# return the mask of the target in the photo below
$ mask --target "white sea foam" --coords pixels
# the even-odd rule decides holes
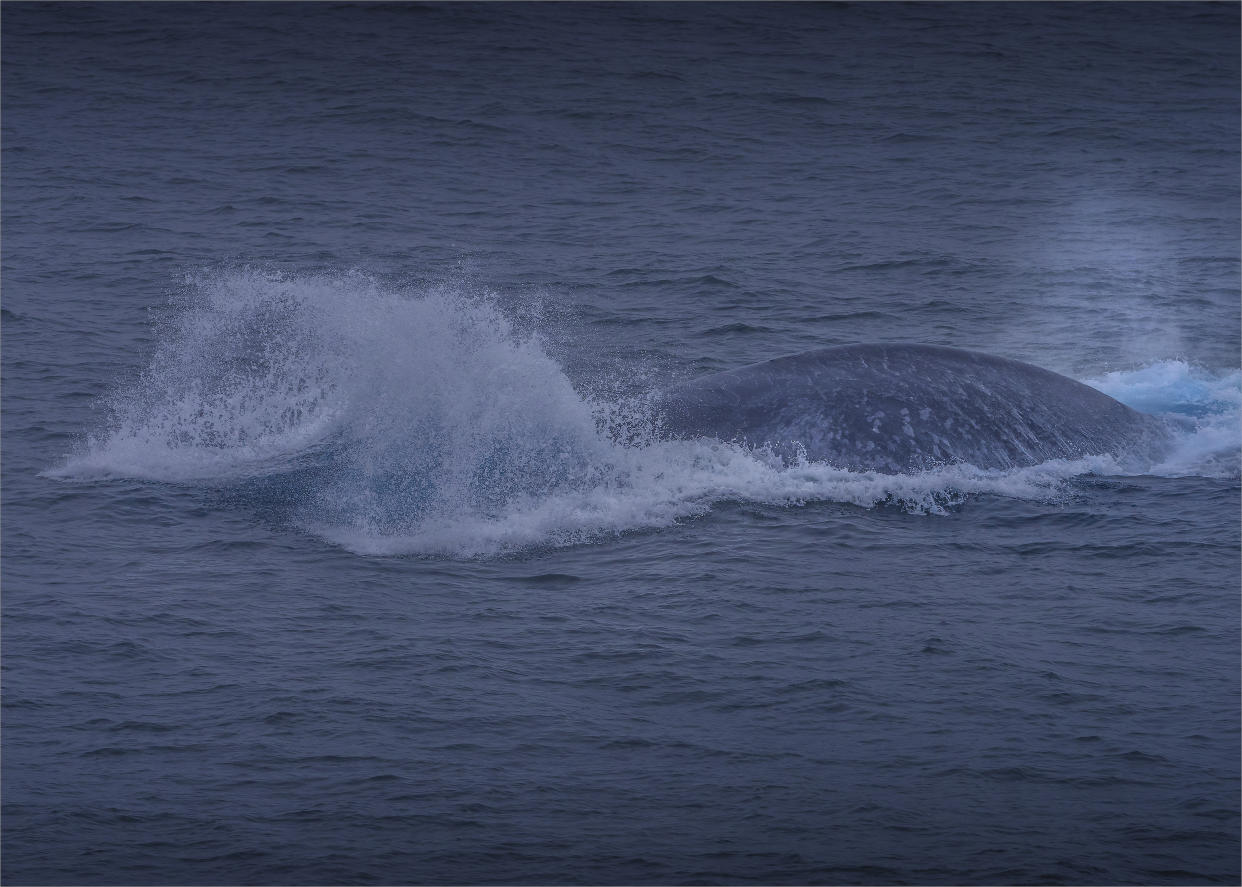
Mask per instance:
[[[1130,373],[1114,373],[1089,383],[1139,408],[1180,415],[1188,428],[1165,466],[1133,466],[1105,457],[1047,463],[1014,471],[986,471],[962,464],[901,476],[843,470],[823,463],[785,464],[768,454],[713,440],[659,440],[640,403],[601,403],[582,396],[533,333],[519,331],[489,296],[449,285],[402,293],[359,273],[292,278],[245,268],[192,280],[192,295],[161,334],[159,348],[143,377],[112,399],[109,426],[50,476],[75,479],[122,477],[277,492],[292,522],[359,553],[473,556],[573,543],[630,530],[661,527],[705,512],[722,500],[784,505],[829,501],[868,507],[885,504],[920,513],[938,513],[975,494],[1044,499],[1061,497],[1066,479],[1086,473],[1237,471],[1239,373],[1214,375],[1168,360]]]
[[[1234,369],[1213,372],[1181,360],[1160,360],[1134,370],[1113,372],[1084,382],[1136,409],[1170,418],[1178,429],[1174,447],[1161,462],[1144,468],[1145,473],[1167,476],[1237,476],[1242,449],[1242,370]]]

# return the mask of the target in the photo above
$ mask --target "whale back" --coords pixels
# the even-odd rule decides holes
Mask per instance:
[[[1026,363],[955,348],[920,345],[855,345],[818,349],[696,379],[667,390],[660,401],[664,428],[677,436],[706,436],[771,449],[789,461],[801,455],[848,469],[900,473],[956,462],[1001,469],[1037,464],[1051,459],[1154,450],[1168,437],[1162,420],[1136,411],[1082,383]]]

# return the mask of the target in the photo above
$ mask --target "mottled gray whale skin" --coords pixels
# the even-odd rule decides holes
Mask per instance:
[[[1107,454],[1153,457],[1168,444],[1169,432],[1164,420],[1139,412],[1086,385],[1037,366],[967,350],[929,345],[869,344],[818,349],[696,379],[665,390],[659,403],[664,430],[678,437],[711,437],[770,449],[789,462],[800,456],[852,470],[904,473],[960,462],[986,469],[1006,469],[1037,464],[1053,459]]]

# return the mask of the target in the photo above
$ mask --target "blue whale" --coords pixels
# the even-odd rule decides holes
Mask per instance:
[[[1053,459],[1109,454],[1153,458],[1169,443],[1170,431],[1164,420],[1137,411],[1084,384],[1030,364],[967,350],[927,345],[869,344],[818,349],[700,378],[668,388],[658,399],[659,420],[665,432],[678,437],[711,437],[769,449],[789,462],[804,457],[852,470],[903,473],[965,462],[983,469],[1006,469],[1037,464]]]

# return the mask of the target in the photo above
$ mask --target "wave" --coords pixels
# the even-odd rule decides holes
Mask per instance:
[[[768,453],[714,440],[660,440],[644,398],[596,398],[577,390],[538,333],[501,309],[495,296],[448,284],[406,292],[359,273],[295,276],[244,268],[199,275],[157,336],[158,350],[138,380],[109,398],[106,425],[47,476],[70,480],[137,478],[214,489],[280,514],[282,519],[358,553],[478,556],[577,543],[631,530],[663,527],[706,512],[723,500],[788,505],[825,501],[937,514],[977,493],[1048,500],[1063,495],[1065,481],[1079,475],[1135,472],[1111,457],[1052,462],[1012,471],[988,471],[961,464],[903,476],[851,471],[804,460],[791,465]],[[1139,468],[1171,474],[1236,474],[1242,373],[1211,374],[1178,361],[1165,361],[1128,373],[1113,373],[1088,383],[1139,409],[1174,415],[1184,425],[1183,444],[1166,464]]]

